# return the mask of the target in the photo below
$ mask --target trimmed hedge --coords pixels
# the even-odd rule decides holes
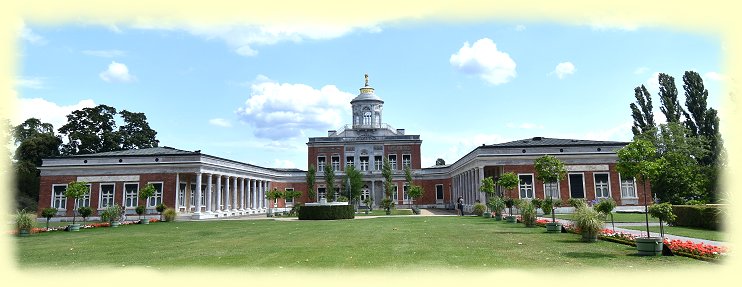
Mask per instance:
[[[353,219],[355,213],[353,205],[329,205],[309,206],[305,205],[299,209],[298,220],[324,220],[347,219]]]
[[[673,205],[672,208],[673,214],[676,214],[676,219],[671,224],[675,226],[694,227],[715,230],[721,230],[722,228],[723,207],[718,205]]]

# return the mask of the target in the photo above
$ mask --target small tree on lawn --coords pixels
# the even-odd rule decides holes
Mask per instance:
[[[78,211],[83,219],[83,224],[85,223],[87,219],[92,213],[92,208],[91,208],[88,206],[82,206],[78,208]]]
[[[408,190],[407,192],[408,196],[412,199],[413,203],[414,210],[416,214],[419,214],[419,209],[416,208],[415,202],[417,199],[423,196],[424,191],[422,187],[415,184],[412,177],[412,173],[409,166],[405,166],[405,174],[406,182],[408,186]]]
[[[46,229],[49,229],[49,222],[52,217],[56,216],[58,210],[57,208],[49,207],[43,209],[41,214],[45,219],[46,217]]]
[[[562,161],[553,156],[545,155],[535,160],[534,165],[535,170],[536,168],[536,179],[545,183],[553,184],[554,183],[558,183],[565,178],[566,174],[566,170]],[[552,219],[552,223],[555,222],[553,199],[551,192],[549,192],[548,200],[552,201],[551,208]]]
[[[316,199],[315,182],[316,184],[316,169],[314,165],[310,163],[306,176],[306,182],[308,187],[308,191],[307,193],[308,197],[311,201],[315,201]]]
[[[625,177],[632,177],[638,179],[643,187],[645,214],[645,218],[647,237],[650,237],[648,221],[648,207],[647,188],[646,183],[656,176],[660,164],[656,159],[656,147],[649,141],[639,139],[632,142],[620,149],[617,153],[618,159],[616,168],[621,175]]]
[[[664,203],[654,204],[649,208],[649,212],[651,216],[659,219],[660,223],[660,229],[661,237],[664,238],[664,229],[663,222],[670,222],[675,220],[676,216],[672,212],[672,205],[666,202]]]
[[[156,192],[156,190],[153,184],[146,184],[139,192],[139,196],[144,200],[144,204],[145,208],[148,203],[148,199],[153,196]]]
[[[395,204],[392,199],[392,188],[393,186],[391,165],[388,159],[384,158],[383,162],[382,171],[382,175],[384,179],[384,188],[385,198],[381,202],[382,208],[384,208],[387,215],[391,214],[391,208],[393,208]]]
[[[76,222],[76,215],[78,207],[78,199],[90,193],[87,182],[72,182],[68,184],[68,185],[65,191],[65,196],[72,199],[74,204],[73,211],[73,226]]]
[[[266,198],[270,201],[269,208],[269,214],[272,214],[272,210],[275,206],[276,205],[275,200],[276,199],[284,197],[284,193],[280,191],[276,188],[274,186],[274,188],[266,193]]]
[[[605,215],[610,215],[612,226],[613,232],[615,232],[615,228],[614,219],[612,214],[612,210],[616,207],[616,202],[611,198],[607,198],[609,199],[603,199],[594,206],[594,209],[599,212]]]
[[[333,165],[325,165],[324,172],[325,181],[326,185],[326,197],[331,200],[335,202],[335,172],[332,166]]]
[[[360,197],[363,186],[363,182],[362,173],[358,170],[352,165],[350,165],[345,169],[347,180],[349,183],[350,195],[351,203],[355,205]]]
[[[494,179],[491,177],[486,177],[481,180],[481,182],[480,191],[483,192],[487,194],[485,203],[489,210],[490,205],[488,201],[490,197],[492,197],[495,192],[495,186]]]
[[[155,208],[156,210],[160,215],[160,221],[164,220],[163,219],[163,213],[167,208],[167,206],[163,203],[159,203],[161,204],[157,204]]]
[[[497,182],[497,184],[503,187],[507,191],[514,189],[518,184],[519,180],[516,174],[512,172],[508,172],[501,175]],[[510,215],[512,216],[512,212],[513,200],[508,191],[508,196],[506,200],[506,205],[509,201],[509,207],[508,205]]]

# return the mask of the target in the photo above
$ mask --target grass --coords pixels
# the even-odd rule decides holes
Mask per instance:
[[[411,209],[392,209],[391,211],[391,215],[413,215],[413,213]],[[369,216],[385,216],[386,214],[384,210],[382,209],[375,209],[371,211],[370,211],[368,215]],[[359,211],[359,213],[356,213],[355,216],[366,216],[366,215],[363,211]]]
[[[669,234],[673,235],[703,239],[717,241],[723,241],[727,238],[725,232],[721,231],[703,229],[688,227],[664,226],[665,234]],[[621,228],[644,231],[646,231],[646,226],[622,226]],[[650,232],[660,233],[660,226],[650,226]]]
[[[641,213],[617,213],[613,213],[614,222],[645,222],[645,214]],[[562,219],[573,220],[573,214],[556,214],[556,218]],[[649,222],[659,222],[658,219],[654,218],[650,216],[649,218]],[[606,217],[606,222],[610,224],[610,216]],[[543,217],[552,217],[550,215]]]
[[[418,217],[406,216],[332,221],[302,221],[240,220],[178,222],[89,229],[78,232],[55,232],[36,234],[26,238],[14,237],[16,259],[20,268],[55,268],[66,270],[78,267],[149,267],[158,269],[201,268],[237,268],[241,270],[292,269],[318,269],[333,268],[367,270],[414,270],[464,268],[471,269],[543,269],[569,271],[588,268],[624,270],[671,269],[683,266],[695,268],[708,263],[683,257],[638,257],[633,247],[602,241],[595,243],[581,243],[579,235],[565,233],[547,234],[544,228],[526,228],[522,225],[478,217]]]

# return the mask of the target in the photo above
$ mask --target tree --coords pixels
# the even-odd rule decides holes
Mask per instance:
[[[646,183],[656,177],[658,168],[656,149],[652,142],[640,139],[637,139],[620,149],[617,153],[618,159],[616,167],[619,173],[626,177],[632,177],[638,179],[643,187],[645,214],[647,237],[649,237],[648,212],[648,203]]]
[[[486,200],[490,200],[488,199],[493,195],[495,191],[495,187],[494,180],[492,177],[486,177],[481,180],[480,192],[485,192],[487,195]],[[490,205],[488,201],[484,202],[489,209]]]
[[[392,190],[393,184],[391,164],[387,158],[384,158],[382,168],[382,176],[384,179],[384,188],[385,198],[382,200],[381,205],[385,210],[387,215],[391,213],[391,209],[395,204],[392,199]]]
[[[156,147],[158,146],[159,142],[156,138],[157,132],[150,128],[144,113],[140,113],[130,112],[126,110],[119,112],[126,124],[119,128],[119,134],[121,138],[121,149],[138,149]]]
[[[441,158],[438,158],[435,163],[436,166],[442,166],[446,165],[445,160]]]
[[[149,183],[143,187],[139,192],[139,196],[144,200],[144,205],[142,205],[144,208],[145,214],[146,212],[146,206],[149,198],[153,196],[156,192],[156,190],[153,184]]]
[[[409,166],[406,166],[404,172],[405,170],[405,175],[406,183],[408,187],[407,191],[407,195],[412,199],[413,205],[416,210],[415,200],[423,196],[424,190],[421,186],[415,185],[413,179],[411,170]],[[419,210],[414,212],[419,213]]]
[[[644,85],[634,88],[635,93],[636,103],[631,103],[630,106],[634,122],[632,128],[632,132],[635,136],[645,132],[655,126],[651,96]]]
[[[514,189],[518,184],[519,180],[517,175],[512,172],[508,172],[501,175],[497,181],[497,184],[503,187],[506,191]],[[512,197],[508,196],[505,201],[508,206],[511,217],[512,215],[512,207],[514,203]]]
[[[360,198],[362,188],[364,183],[363,182],[362,173],[358,170],[352,165],[348,165],[345,171],[347,178],[350,184],[349,189],[350,187],[350,198],[353,203]]]
[[[48,208],[44,208],[41,213],[42,217],[46,218],[46,229],[49,229],[49,222],[52,217],[56,216],[58,210],[57,208],[49,207]]]
[[[25,140],[40,134],[45,134],[49,135],[54,136],[54,129],[52,124],[48,123],[42,123],[39,119],[35,118],[29,118],[22,123],[17,126],[13,128],[13,136],[16,144],[21,143]]]
[[[324,177],[326,185],[326,192],[327,198],[333,201],[335,200],[335,173],[332,165],[327,164],[329,165],[325,165],[324,170]]]
[[[64,154],[70,155],[95,153],[100,152],[120,150],[120,134],[114,130],[116,126],[114,117],[117,113],[115,108],[104,105],[99,105],[95,107],[74,111],[67,116],[68,123],[59,128],[59,133],[65,135],[69,141],[62,148]]]
[[[660,87],[659,95],[662,104],[660,108],[666,118],[667,122],[672,122],[676,123],[680,122],[680,115],[684,112],[677,98],[677,90],[675,86],[674,77],[668,75],[663,73],[660,73],[658,78]]]
[[[87,182],[80,181],[80,182],[74,181],[76,182],[70,182],[67,187],[65,191],[65,197],[73,199],[73,226],[76,221],[76,213],[78,209],[78,199],[88,194],[89,194],[90,190]]]
[[[38,202],[39,188],[39,170],[36,168],[41,165],[42,159],[59,155],[59,147],[62,142],[61,138],[54,135],[54,130],[52,125],[48,123],[43,123],[34,118],[30,118],[11,129],[15,139],[15,143],[20,143],[16,149],[14,157],[16,161],[13,165],[15,173],[15,178],[16,192],[15,197],[17,206],[21,209],[36,210],[36,206]]]
[[[536,159],[534,163],[534,167],[536,171],[536,179],[545,183],[557,183],[557,184],[565,178],[567,173],[563,162],[555,157],[550,155],[545,155]],[[555,222],[555,217],[553,207],[551,204],[552,222]],[[552,199],[552,195],[550,191],[548,200],[551,201]]]
[[[316,179],[316,169],[314,165],[310,163],[306,176],[306,181],[308,190],[307,195],[308,193],[308,198],[313,201],[316,199],[315,183]]]

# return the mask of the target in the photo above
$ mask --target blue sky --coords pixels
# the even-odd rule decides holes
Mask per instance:
[[[60,127],[71,110],[102,104],[146,114],[162,145],[194,151],[264,166],[306,168],[306,138],[326,135],[328,130],[350,123],[350,100],[357,95],[365,73],[369,74],[370,84],[385,102],[383,122],[422,136],[422,166],[432,166],[438,157],[451,164],[476,146],[537,136],[584,139],[631,141],[629,104],[634,101],[633,88],[644,83],[654,95],[656,117],[660,117],[656,75],[662,71],[675,77],[682,104],[682,73],[690,69],[702,74],[710,96],[709,105],[718,109],[723,85],[721,38],[712,34],[696,34],[669,28],[622,25],[571,25],[554,22],[515,22],[493,21],[443,22],[410,20],[351,26],[314,24],[291,26],[249,25],[173,26],[137,23],[126,25],[43,25],[27,22],[21,32],[18,50],[20,55],[16,84],[19,108],[13,124],[33,116]]]

